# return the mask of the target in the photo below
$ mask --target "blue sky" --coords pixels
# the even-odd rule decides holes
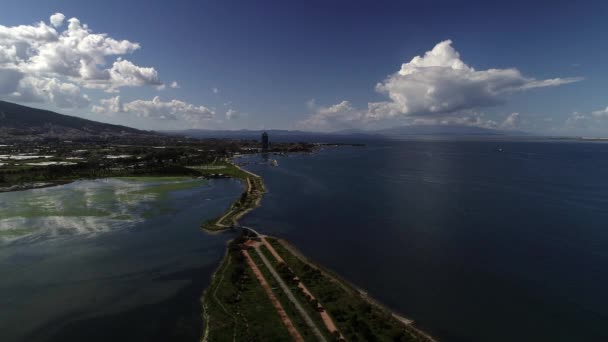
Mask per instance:
[[[462,124],[503,129],[515,129],[547,134],[608,135],[608,67],[607,58],[608,6],[605,2],[490,2],[318,1],[54,1],[3,0],[0,17],[0,71],[0,98],[92,119],[150,129],[205,128],[241,129],[280,128],[328,131],[349,128],[369,129],[410,124]]]

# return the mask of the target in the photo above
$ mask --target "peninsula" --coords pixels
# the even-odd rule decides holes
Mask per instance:
[[[245,340],[268,341],[274,340],[319,341],[434,341],[433,338],[416,328],[411,320],[399,316],[367,296],[365,292],[360,290],[326,270],[308,260],[285,241],[258,233],[252,228],[238,225],[238,219],[260,205],[265,188],[261,177],[243,169],[231,162],[224,161],[210,165],[195,168],[200,172],[216,176],[220,173],[239,179],[246,184],[246,188],[240,197],[220,216],[203,224],[203,230],[214,232],[230,229],[238,229],[241,234],[228,243],[227,251],[202,298],[204,329],[202,341],[230,341]]]

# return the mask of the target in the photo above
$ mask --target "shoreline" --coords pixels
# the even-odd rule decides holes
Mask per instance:
[[[227,209],[218,217],[203,223],[200,228],[209,233],[215,233],[233,229],[234,226],[238,225],[238,221],[245,215],[261,205],[261,201],[266,189],[263,180],[260,176],[253,173],[242,168],[232,161],[226,161],[226,168],[234,168],[226,171],[232,171],[228,177],[237,179],[246,184],[246,189],[242,192],[240,198],[233,202],[231,206]]]
[[[355,291],[360,294],[363,299],[370,304],[390,313],[393,317],[399,321],[404,325],[420,334],[430,342],[438,342],[437,340],[427,333],[419,329],[415,325],[415,320],[411,319],[382,303],[376,299],[370,296],[368,292],[331,270],[310,259],[292,244],[283,238],[275,237],[275,239],[285,247],[291,253],[306,263],[317,268],[328,277],[347,289],[351,291]]]
[[[276,237],[276,241],[286,249],[291,254],[309,266],[317,269],[331,281],[336,283],[346,291],[359,298],[370,305],[383,312],[387,313],[405,329],[414,339],[432,342],[437,342],[437,340],[428,334],[415,326],[414,320],[408,318],[400,313],[393,310],[372,297],[366,291],[345,279],[336,273],[311,260],[285,239]],[[241,198],[236,200],[218,219],[212,220],[212,226],[208,223],[203,225],[203,230],[211,234],[225,231],[233,229],[238,224],[238,220],[251,211],[260,206],[263,195],[266,191],[262,177],[242,168],[231,161],[229,163],[241,172],[251,177],[235,177],[247,183],[247,189],[242,193]],[[211,330],[209,307],[208,302],[209,292],[214,287],[216,293],[220,284],[216,284],[218,273],[226,263],[229,256],[231,247],[234,243],[234,239],[230,239],[226,245],[226,250],[217,268],[212,275],[209,287],[203,291],[201,298],[201,302],[203,309],[202,317],[204,322],[204,329],[200,341],[207,341]],[[259,182],[259,186],[262,191],[256,192],[254,201],[249,203],[247,207],[234,206],[245,196],[254,195],[251,179],[252,178]],[[224,220],[231,215],[232,225],[228,226],[222,224]],[[230,266],[226,265],[223,272]],[[218,229],[209,229],[210,226]]]

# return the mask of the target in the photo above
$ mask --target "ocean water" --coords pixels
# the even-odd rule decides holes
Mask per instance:
[[[444,341],[608,341],[608,325],[608,144],[595,142],[470,140],[427,140],[372,143],[364,147],[327,148],[313,155],[269,156],[278,161],[278,167],[262,164],[260,156],[241,158],[248,169],[263,176],[269,191],[259,208],[246,217],[243,223],[265,232],[286,238],[314,260],[336,272],[391,308],[416,321],[419,326]]]
[[[80,181],[62,186],[0,194],[0,341],[197,341],[202,329],[200,297],[225,250],[225,244],[231,234],[205,234],[200,228],[201,223],[222,213],[241,193],[243,186],[236,180],[160,180],[105,179],[89,181]]]

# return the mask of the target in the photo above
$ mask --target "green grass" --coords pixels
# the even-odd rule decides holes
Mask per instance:
[[[293,323],[305,341],[317,341],[316,337],[295,307],[295,306],[289,299],[263,262],[258,254],[255,250],[250,250],[250,255],[272,288],[275,295],[279,300],[282,306]],[[266,257],[272,264],[272,260],[265,254]],[[292,293],[297,290],[292,287]],[[322,326],[318,327],[322,329]]]
[[[258,206],[258,203],[265,191],[265,188],[261,177],[254,176],[240,169],[234,164],[226,162],[217,162],[219,163],[209,164],[197,167],[191,167],[195,170],[199,171],[208,176],[219,173],[218,171],[210,168],[220,166],[224,167],[221,174],[242,180],[246,187],[248,180],[251,184],[251,191],[245,190],[237,200],[224,212],[216,218],[209,220],[202,224],[202,228],[209,231],[219,231],[224,230],[237,223],[239,216],[248,211]]]
[[[383,308],[373,305],[366,301],[358,291],[334,279],[318,269],[301,260],[289,251],[276,239],[268,238],[268,240],[285,262],[302,281],[305,285],[332,317],[340,330],[348,341],[427,341],[424,337],[411,329],[407,328]]]
[[[297,284],[293,283],[289,277],[285,277],[280,271],[279,273],[280,265],[278,261],[277,261],[265,245],[260,246],[260,250],[264,255],[271,263],[285,282],[290,288],[295,296],[319,329],[329,342],[333,340],[332,333],[328,331],[318,311],[312,306],[304,295],[301,291],[297,286]]]
[[[186,181],[192,179],[192,177],[186,176],[127,176],[123,177],[111,177],[116,179],[128,181],[149,182],[173,182]]]
[[[136,195],[142,195],[153,194],[157,195],[161,198],[165,197],[171,192],[190,189],[201,185],[206,184],[207,181],[203,179],[198,179],[190,181],[173,181],[168,183],[154,184],[147,187],[143,189],[130,192],[131,194]]]
[[[245,179],[250,176],[250,175],[236,167],[235,165],[229,162],[222,161],[209,164],[192,166],[188,166],[188,168],[195,170],[204,176],[208,176],[214,174],[222,174],[231,177],[241,179]]]
[[[233,337],[237,341],[290,341],[291,337],[261,286],[239,251],[233,248],[234,241],[228,248],[227,254],[214,276],[210,287],[206,290],[202,300],[205,308],[205,317],[209,317],[206,323],[206,332],[209,341],[233,341]]]

